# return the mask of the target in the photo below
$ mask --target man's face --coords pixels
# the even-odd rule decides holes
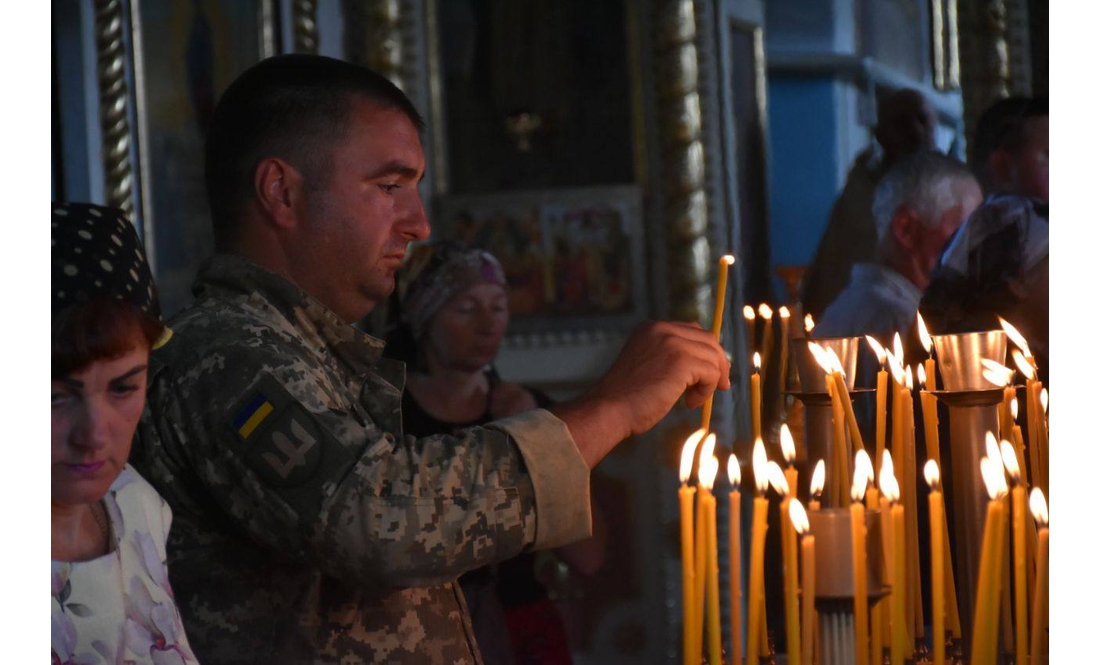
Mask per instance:
[[[1011,159],[1011,192],[1020,195],[1040,199],[1045,202],[1049,202],[1049,118],[1045,116],[1030,119],[1025,126],[1023,143],[1018,150],[1013,153]]]
[[[876,134],[890,162],[901,156],[913,153],[923,149],[930,150],[935,148],[936,115],[929,102],[921,95],[913,91],[902,91],[890,99],[883,107]]]
[[[288,250],[292,274],[300,286],[350,323],[364,317],[393,291],[396,274],[410,241],[427,239],[430,229],[417,186],[425,171],[425,161],[416,127],[401,111],[382,107],[367,100],[354,101],[344,135],[329,148],[326,179],[304,174],[304,194],[296,209],[299,222],[292,247]]]

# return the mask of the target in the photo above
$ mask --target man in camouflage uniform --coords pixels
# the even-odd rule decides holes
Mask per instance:
[[[380,357],[383,344],[347,324],[364,316],[390,292],[408,242],[428,237],[429,228],[416,187],[424,169],[417,112],[397,88],[371,71],[318,56],[284,56],[259,63],[233,83],[218,104],[207,140],[207,186],[220,252],[201,268],[195,286],[196,302],[171,321],[175,338],[156,355],[150,368],[149,411],[133,461],[170,503],[176,515],[170,541],[170,577],[196,654],[205,663],[480,663],[463,597],[455,581],[461,573],[533,548],[553,547],[590,535],[589,470],[622,439],[651,428],[685,391],[688,405],[698,405],[717,387],[728,388],[728,364],[713,337],[694,324],[648,323],[633,335],[610,371],[581,400],[512,417],[459,435],[411,439],[403,435],[400,403],[405,368]]]

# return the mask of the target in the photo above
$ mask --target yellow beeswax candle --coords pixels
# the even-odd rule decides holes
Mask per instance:
[[[887,544],[889,557],[888,576],[891,587],[890,600],[890,627],[891,639],[890,644],[891,662],[903,663],[912,650],[906,614],[907,600],[906,585],[906,554],[904,538],[905,526],[904,508],[898,501],[900,489],[892,470],[885,465],[880,474],[880,487],[883,496],[884,532],[884,540]]]
[[[869,650],[869,616],[867,584],[866,535],[865,508],[863,502],[872,464],[866,451],[861,450],[856,454],[853,484],[850,489],[851,494],[850,515],[850,534],[853,560],[855,656],[857,665],[867,665]]]
[[[784,472],[775,462],[769,462],[769,482],[781,498],[780,510],[781,524],[781,545],[783,561],[783,570],[785,622],[788,639],[788,657],[794,664],[800,660],[801,650],[799,640],[799,618],[797,594],[798,575],[797,560],[798,555],[795,531],[788,512],[790,497],[789,485]]]
[[[1032,601],[1030,659],[1032,663],[1039,663],[1041,655],[1047,653],[1046,643],[1049,624],[1048,612],[1049,608],[1049,534],[1047,505],[1042,491],[1036,488],[1031,491],[1030,505],[1038,530],[1038,541],[1036,565],[1036,580],[1034,596]]]
[[[886,436],[886,411],[888,392],[888,375],[886,369],[886,351],[876,339],[868,335],[864,337],[875,354],[880,365],[880,369],[877,373],[875,395],[876,400],[875,439],[876,444],[874,462],[876,469],[881,465],[885,448]]]
[[[695,578],[693,602],[693,610],[694,624],[692,628],[692,651],[695,663],[701,658],[704,641],[704,622],[707,598],[706,572],[708,563],[707,552],[707,537],[706,522],[708,518],[709,500],[714,500],[709,487],[703,485],[704,463],[708,464],[713,455],[716,438],[715,433],[708,433],[699,447],[698,477],[699,483],[696,501],[696,517],[694,538],[695,556]]]
[[[768,646],[761,644],[762,613],[765,594],[763,573],[764,549],[767,527],[768,501],[764,494],[768,486],[767,456],[761,439],[757,438],[754,445],[753,460],[754,480],[757,492],[753,502],[753,518],[750,559],[748,609],[749,614],[746,638],[746,665],[758,665],[759,656]]]
[[[717,551],[716,503],[711,489],[718,469],[718,460],[712,456],[704,462],[701,462],[700,477],[700,484],[706,491],[704,498],[705,514],[704,527],[706,531],[706,633],[708,663],[721,663],[722,645],[720,616]]]
[[[800,633],[801,643],[800,660],[806,665],[814,665],[813,654],[815,639],[815,604],[816,570],[815,539],[809,532],[809,521],[805,510],[797,499],[793,498],[790,502],[788,512],[792,525],[800,537],[800,546],[802,557],[802,597]],[[794,651],[789,649],[789,656],[793,657]]]
[[[734,262],[734,256],[725,254],[719,261],[711,330],[712,334],[720,341],[723,322],[727,290],[728,274],[728,269]],[[701,428],[709,431],[713,407],[713,394],[705,400],[702,410]]]
[[[810,485],[810,500],[808,505],[810,512],[820,509],[820,499],[824,490],[825,482],[825,464],[824,460],[819,460],[815,465],[811,478]]]
[[[944,556],[945,552],[943,544],[944,529],[943,514],[943,498],[940,488],[940,480],[938,466],[935,460],[929,459],[925,466],[925,477],[930,489],[928,497],[929,513],[930,554],[932,569],[931,587],[932,593],[931,609],[932,615],[932,639],[933,665],[944,665],[946,656],[946,613]]]
[[[761,388],[761,361],[759,353],[754,353],[753,357],[754,371],[750,378],[751,409],[752,427],[753,436],[754,440],[762,438],[761,399],[762,401]]]
[[[761,373],[766,375],[769,365],[774,344],[772,323],[773,315],[773,311],[767,303],[761,303],[758,309],[759,316],[764,320],[763,335],[761,342],[762,352],[762,358]]]
[[[682,643],[683,661],[686,665],[692,662],[691,638],[696,620],[694,616],[695,559],[693,502],[696,492],[695,488],[687,485],[692,470],[696,448],[706,433],[701,428],[687,438],[682,449],[679,471],[680,485],[678,496],[679,500],[681,527],[682,608]]]
[[[981,460],[981,472],[991,499],[987,507],[980,560],[973,627],[971,662],[975,664],[994,663],[997,646],[1000,597],[1002,552],[1004,543],[1005,509],[1002,497],[1006,494],[1003,468],[998,451],[995,459],[988,455]]]
[[[731,454],[728,461],[728,475],[731,488],[729,495],[729,562],[728,567],[730,582],[731,665],[741,665],[742,652],[741,585],[741,495],[740,487],[741,476],[739,463],[735,455]]]
[[[918,548],[916,479],[918,471],[915,448],[914,400],[912,396],[913,384],[912,366],[906,368],[906,386],[903,392],[905,447],[906,458],[904,467],[902,503],[908,508],[906,516],[906,545],[914,549]],[[910,601],[909,612],[911,634],[918,641],[924,638],[924,630],[923,607],[920,560],[920,556],[911,556],[906,558],[909,568],[908,597]]]
[[[843,406],[840,401],[833,375],[829,374],[826,378],[826,385],[832,409],[834,438],[833,445],[833,465],[838,481],[830,487],[832,499],[829,505],[845,507],[850,503],[850,497],[846,489],[850,486],[848,462],[849,456],[848,442],[845,430],[846,421]]]
[[[917,319],[918,334],[921,344],[928,356],[923,365],[924,372],[926,376],[926,380],[922,380],[922,384],[926,384],[929,391],[936,391],[936,366],[935,361],[932,356],[933,348],[933,341],[922,317],[918,310]]]
[[[784,404],[785,397],[784,394],[787,390],[787,380],[789,357],[790,323],[790,310],[785,306],[781,306],[778,311],[780,319],[780,347],[779,386],[780,403]]]

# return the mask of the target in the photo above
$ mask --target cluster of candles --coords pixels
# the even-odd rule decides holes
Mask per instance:
[[[723,661],[723,635],[719,607],[719,569],[714,488],[720,465],[714,452],[717,435],[709,432],[710,409],[705,407],[702,427],[688,438],[681,451],[679,490],[683,595],[683,663],[699,664],[705,650],[707,662],[741,664],[756,665],[768,649],[764,560],[770,487],[780,502],[787,663],[812,665],[820,659],[816,606],[816,551],[806,511],[797,497],[796,446],[785,423],[779,430],[785,468],[768,459],[761,433],[759,372],[770,355],[771,308],[763,304],[759,311],[765,325],[763,356],[755,352],[752,388],[754,493],[748,566],[747,621],[742,622],[741,469],[735,454],[728,456],[729,502],[730,660]],[[811,342],[809,346],[825,375],[834,422],[834,477],[826,484],[824,461],[817,461],[810,487],[809,511],[821,510],[821,493],[828,487],[828,505],[848,509],[851,530],[855,659],[858,665],[880,665],[887,650],[893,664],[912,658],[924,634],[916,502],[917,467],[913,413],[914,368],[905,365],[900,335],[894,335],[892,352],[867,336],[881,364],[876,383],[875,457],[879,469],[877,488],[872,460],[861,436],[839,358],[833,350]],[[1048,621],[1048,523],[1045,497],[1047,458],[1047,394],[1038,381],[1035,362],[1022,336],[1007,321],[1001,324],[1016,346],[1014,362],[1027,379],[1028,445],[1035,483],[1029,499],[1033,521],[1026,518],[1024,504],[1029,482],[1023,460],[1024,440],[1018,424],[1012,370],[992,361],[983,361],[986,379],[1005,388],[999,439],[990,431],[981,468],[990,500],[986,514],[971,642],[971,663],[995,663],[1001,626],[1006,651],[1015,650],[1017,664],[1026,664],[1045,652]],[[931,562],[932,662],[945,664],[948,636],[962,637],[942,488],[933,341],[918,313],[918,331],[929,358],[917,367],[928,457],[923,470],[928,487],[929,557]],[[889,600],[869,609],[866,513],[869,509],[880,513],[884,579],[891,589]],[[733,257],[723,257],[712,332],[720,334],[726,270]],[[1012,514],[1012,589],[1015,593],[1014,623],[1009,613],[1007,519]],[[785,380],[789,314],[781,307],[781,380]],[[893,378],[891,447],[886,449],[887,383]],[[697,470],[695,487],[690,484],[693,469]]]

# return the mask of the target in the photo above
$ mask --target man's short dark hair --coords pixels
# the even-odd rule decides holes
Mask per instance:
[[[384,107],[400,111],[422,132],[423,120],[408,97],[388,79],[367,68],[324,56],[294,54],[268,58],[245,71],[228,88],[217,103],[206,140],[205,159],[205,178],[216,243],[221,250],[232,240],[237,230],[239,212],[252,193],[255,169],[263,159],[277,156],[291,163],[309,178],[327,178],[328,147],[344,135],[352,103],[357,99],[365,99]]]
[[[1027,122],[1033,118],[1049,116],[1049,106],[1047,97],[1009,97],[995,102],[982,113],[976,125],[973,152],[973,163],[976,170],[983,176],[987,176],[988,160],[993,153],[999,150],[1016,151],[1025,142]]]

